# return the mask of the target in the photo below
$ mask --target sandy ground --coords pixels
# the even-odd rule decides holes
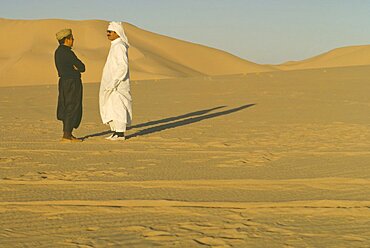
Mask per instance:
[[[2,87],[0,91],[0,241],[1,247],[326,247],[370,247],[370,117],[369,113],[370,103],[370,66],[350,68],[281,72],[212,77],[201,77],[132,82],[134,121],[132,128],[127,132],[128,140],[121,142],[106,141],[107,127],[101,124],[98,112],[98,84],[86,84],[84,90],[84,112],[82,124],[75,134],[86,139],[83,143],[64,144],[59,142],[61,135],[61,123],[55,120],[57,86]]]

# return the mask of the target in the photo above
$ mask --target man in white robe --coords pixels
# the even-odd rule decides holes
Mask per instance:
[[[129,44],[123,29],[121,22],[110,22],[107,31],[107,36],[111,43],[110,50],[103,71],[100,88],[99,99],[100,111],[102,122],[110,125],[110,128],[113,133],[105,139],[112,140],[125,140],[124,134],[127,127],[131,125],[132,115],[132,100],[130,90],[128,56],[128,50]]]

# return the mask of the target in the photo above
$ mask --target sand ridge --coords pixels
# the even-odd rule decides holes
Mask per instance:
[[[75,38],[75,44],[74,49],[79,58],[86,64],[87,69],[83,76],[84,82],[99,82],[110,44],[106,37],[107,21],[96,20],[80,21],[51,19],[43,20],[18,20],[0,19],[0,34],[12,33],[12,41],[3,43],[0,49],[0,86],[35,85],[44,84],[54,84],[57,80],[57,76],[53,56],[55,50],[58,44],[55,38],[55,33],[64,28],[72,28]],[[155,79],[197,76],[202,75],[218,75],[268,71],[278,70],[269,66],[259,65],[242,59],[228,53],[201,45],[183,41],[146,31],[126,22],[124,26],[131,45],[129,53],[131,76],[132,80]]]
[[[343,67],[370,65],[370,45],[363,45],[361,46],[351,46],[339,48],[334,49],[325,53],[300,61],[294,61],[288,62],[275,67],[282,70],[296,70],[324,68]]]

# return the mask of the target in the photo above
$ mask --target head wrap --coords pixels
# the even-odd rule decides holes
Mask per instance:
[[[66,37],[70,35],[72,35],[72,30],[70,29],[64,29],[60,30],[60,31],[56,33],[56,36],[57,40],[61,40]]]
[[[107,30],[111,31],[115,31],[117,34],[126,45],[129,46],[128,40],[126,35],[125,34],[123,27],[121,22],[110,22],[108,26]]]

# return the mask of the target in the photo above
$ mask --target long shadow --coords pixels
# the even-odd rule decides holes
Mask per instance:
[[[148,122],[135,125],[131,126],[130,129],[145,127],[158,124],[170,122],[177,120],[186,118],[199,115],[203,115],[209,112],[222,108],[227,107],[225,106],[218,106],[218,107],[202,110],[189,113],[182,115],[176,116],[154,121],[150,121]]]
[[[248,104],[239,107],[228,110],[223,111],[206,115],[201,116],[178,121],[161,125],[149,128],[144,129],[137,132],[126,137],[128,139],[153,133],[162,131],[168,129],[175,128],[181,126],[187,125],[201,121],[208,119],[230,114],[253,106],[256,104]],[[220,108],[219,106],[215,109]]]
[[[193,116],[199,115],[203,115],[209,112],[222,108],[227,107],[225,106],[219,106],[217,107],[211,108],[193,112],[182,115],[167,118],[159,120],[151,121],[144,123],[138,124],[127,128],[127,130],[132,130],[130,129],[138,128],[165,123],[170,122],[181,119],[186,118]],[[109,130],[101,132],[87,135],[83,137],[80,138],[84,140],[87,139],[91,137],[96,137],[106,135],[111,133],[113,132]]]
[[[86,135],[86,136],[80,138],[83,140],[87,139],[91,137],[96,137],[106,135],[112,133],[112,131],[108,130],[106,131],[105,131],[93,134]]]

